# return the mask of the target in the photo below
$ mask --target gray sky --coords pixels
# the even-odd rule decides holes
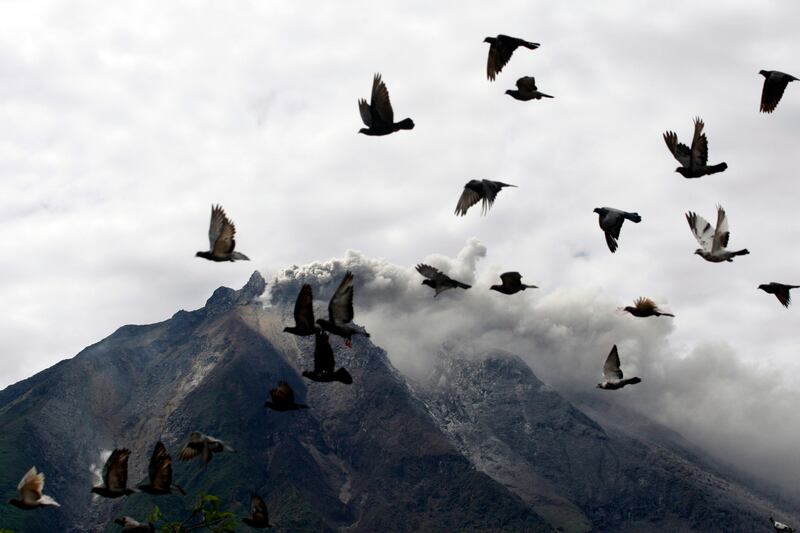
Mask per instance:
[[[774,115],[758,114],[762,67],[798,74],[800,4],[793,2],[504,2],[501,9],[479,2],[354,2],[320,5],[316,2],[163,3],[109,4],[0,2],[0,216],[8,234],[0,267],[0,294],[6,310],[0,325],[0,388],[71,356],[125,324],[161,321],[180,309],[198,308],[218,285],[241,286],[256,267],[269,275],[290,265],[343,256],[348,249],[405,269],[429,256],[454,257],[475,237],[487,250],[475,276],[485,284],[499,271],[518,270],[542,289],[522,295],[575,351],[592,348],[566,331],[593,331],[597,321],[621,321],[625,328],[592,341],[603,358],[607,343],[619,342],[624,362],[670,355],[663,365],[705,373],[710,365],[730,372],[729,394],[747,403],[781,385],[795,396],[797,308],[785,309],[755,286],[772,280],[800,284],[796,197],[797,125],[800,121],[800,84],[791,84]],[[748,247],[752,254],[729,264],[710,264],[691,254],[697,246],[682,215],[690,209],[712,220],[717,202],[728,210],[732,248]],[[728,171],[698,180],[682,179],[660,136],[668,128],[689,142],[695,114],[705,119],[711,163],[727,161]],[[357,98],[368,96],[374,71],[387,82],[397,119],[412,116],[417,128],[382,138],[361,137]],[[237,225],[237,247],[254,261],[215,265],[193,256],[205,247],[210,204],[220,202]],[[462,185],[471,178],[499,179],[520,186],[502,191],[488,217],[452,215]],[[519,50],[493,84],[485,80],[486,35],[511,34],[543,44],[536,51]],[[609,254],[592,209],[603,205],[640,212],[644,222],[624,225],[617,254]],[[677,314],[674,322],[628,322],[612,310],[643,294]],[[375,306],[362,321],[404,371],[415,371],[383,321],[401,319]],[[544,102],[518,102],[503,94],[521,75],[534,75],[541,90],[556,97]],[[532,365],[542,378],[558,382],[559,368]],[[731,414],[731,427],[753,432],[743,412]],[[692,396],[666,377],[676,403]],[[660,343],[653,353],[638,353],[649,333]],[[759,412],[758,418],[779,425],[786,419]],[[708,430],[710,444],[729,435]],[[506,343],[498,329],[490,340]],[[573,312],[588,305],[596,314]]]

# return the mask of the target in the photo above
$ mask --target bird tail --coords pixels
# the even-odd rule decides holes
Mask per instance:
[[[732,252],[732,256],[740,256],[747,255],[750,253],[747,249],[743,249],[735,252]]]
[[[60,504],[56,502],[53,498],[47,495],[42,495],[38,502],[40,505],[51,506],[60,507]]]
[[[637,377],[633,377],[633,378],[626,379],[619,383],[630,384],[632,384],[631,385],[640,383],[642,381],[641,378]]]
[[[553,96],[543,93],[540,92],[540,97],[550,98],[554,98]]]
[[[638,213],[626,213],[625,218],[635,223],[637,223],[641,222],[642,218],[641,217]]]
[[[463,289],[467,289],[471,288],[471,285],[468,285],[460,282],[456,282],[458,287]]]
[[[395,124],[395,127],[399,129],[409,130],[413,129],[415,125],[411,118],[407,118]]]
[[[712,174],[721,172],[727,169],[728,165],[724,162],[723,162],[716,165],[710,166],[707,167],[708,174]]]
[[[247,256],[239,252],[232,252],[230,258],[231,256],[231,260],[251,260]]]
[[[529,49],[533,50],[539,47],[541,45],[538,43],[523,41],[521,45]]]
[[[176,484],[173,484],[173,487],[177,489],[181,495],[186,495],[186,491],[180,486]]]
[[[675,317],[675,315],[670,313],[659,312],[658,316],[662,316]]]
[[[533,285],[529,285],[523,284],[521,285],[522,289],[523,290],[524,290],[528,288],[538,288],[538,286]]]
[[[352,377],[346,369],[340,367],[334,374],[335,380],[345,384],[352,384],[353,380]]]

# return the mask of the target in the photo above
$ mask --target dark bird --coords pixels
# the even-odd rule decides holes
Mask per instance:
[[[354,317],[353,298],[354,291],[353,284],[353,274],[348,270],[328,305],[329,319],[318,319],[316,322],[320,327],[330,333],[340,336],[344,338],[348,347],[352,347],[352,335],[362,335],[370,338],[370,334],[362,327],[352,322]]]
[[[726,248],[728,244],[730,233],[726,213],[722,207],[718,205],[718,215],[716,227],[713,227],[702,217],[693,212],[687,212],[686,218],[692,232],[701,247],[697,249],[694,253],[708,261],[717,263],[726,261],[731,262],[733,257],[750,254],[748,250],[744,249],[737,251],[728,251]]]
[[[604,381],[595,387],[607,390],[614,390],[622,388],[627,385],[639,384],[642,380],[638,377],[623,379],[623,373],[620,367],[620,361],[616,345],[614,345],[605,362],[603,367]]]
[[[758,288],[769,294],[775,295],[779,301],[784,307],[788,308],[791,302],[790,294],[790,290],[796,288],[800,288],[800,286],[787,285],[775,282],[770,282],[772,283],[759,285]]]
[[[607,244],[610,251],[614,253],[618,247],[617,240],[619,239],[621,228],[625,219],[629,220],[635,223],[641,222],[641,216],[637,213],[633,213],[619,210],[613,208],[604,207],[600,208],[596,208],[592,211],[599,214],[599,227],[604,231]]]
[[[360,114],[363,122],[367,127],[360,129],[358,133],[362,133],[371,136],[378,136],[387,135],[402,129],[406,130],[410,130],[414,128],[414,123],[409,117],[397,123],[394,123],[393,111],[390,100],[388,91],[385,84],[382,80],[380,73],[374,75],[370,104],[364,98],[358,101]]]
[[[540,92],[537,87],[535,82],[535,78],[531,76],[527,76],[518,79],[516,83],[517,90],[506,90],[505,93],[518,100],[524,101],[537,100],[544,98],[553,98],[553,96]]]
[[[504,187],[516,187],[516,185],[507,184],[499,181],[483,180],[477,180],[473,179],[466,183],[463,191],[459,199],[455,210],[455,214],[461,216],[466,215],[468,209],[479,201],[482,201],[481,215],[485,215],[492,206],[499,191]]]
[[[141,523],[128,516],[123,516],[116,519],[115,523],[122,526],[122,531],[126,533],[155,533],[155,528],[153,524],[149,522],[145,523]]]
[[[773,526],[776,532],[785,533],[793,533],[795,530],[791,527],[783,523],[775,521],[770,515],[769,519]]]
[[[507,272],[500,275],[502,283],[501,285],[492,285],[489,289],[508,295],[514,294],[520,291],[523,291],[527,288],[539,288],[534,285],[526,285],[521,283],[521,274],[518,272]]]
[[[242,518],[242,522],[251,527],[260,529],[274,527],[269,522],[269,516],[266,504],[261,497],[260,497],[254,493],[251,495],[250,512],[250,516]]]
[[[435,291],[434,297],[446,290],[458,288],[467,289],[471,288],[471,286],[455,280],[444,274],[437,269],[426,264],[418,264],[415,269],[427,279],[423,280],[421,284],[433,288]]]
[[[283,332],[288,332],[300,336],[308,336],[313,334],[319,330],[315,324],[313,308],[313,298],[311,286],[308,284],[304,284],[299,293],[295,304],[294,313],[295,326],[291,327],[285,327]]]
[[[686,178],[698,178],[703,176],[721,172],[727,169],[727,164],[723,162],[715,165],[708,166],[708,142],[706,136],[703,132],[704,122],[698,116],[694,121],[694,134],[691,149],[682,143],[678,143],[676,132],[668,131],[663,134],[663,138],[671,153],[680,164],[675,170]]]
[[[780,101],[789,82],[797,81],[798,78],[779,71],[774,71],[762,70],[758,73],[765,77],[761,98],[760,107],[760,112],[772,113]]]
[[[634,300],[634,306],[626,306],[623,311],[627,312],[636,317],[647,317],[654,316],[658,317],[663,316],[673,317],[676,315],[673,314],[661,312],[656,305],[651,299],[644,297],[640,297]]]
[[[37,472],[36,467],[33,465],[20,481],[17,487],[19,498],[10,499],[8,503],[18,508],[26,510],[36,509],[40,507],[61,507],[52,497],[43,494],[45,477],[43,473]]]
[[[264,406],[277,411],[285,411],[301,409],[306,409],[309,407],[304,404],[295,403],[294,393],[289,384],[285,381],[279,381],[277,387],[270,390],[271,401],[269,400],[265,402]]]
[[[333,350],[330,344],[328,334],[322,331],[316,331],[315,336],[314,365],[314,371],[303,371],[302,375],[307,378],[319,382],[326,382],[337,381],[346,384],[352,384],[352,377],[346,369],[342,368],[335,371],[335,360]]]
[[[200,456],[206,466],[210,462],[214,454],[225,452],[235,453],[234,449],[220,440],[197,431],[190,432],[189,439],[180,452],[178,457],[182,461],[187,461]]]
[[[172,460],[163,443],[160,440],[155,446],[148,466],[149,484],[140,484],[137,488],[146,493],[153,495],[163,495],[172,494],[174,490],[183,495],[187,494],[180,486],[172,484]]]
[[[210,251],[198,251],[195,257],[201,257],[213,261],[218,262],[242,260],[250,260],[244,254],[234,251],[235,245],[235,226],[228,218],[221,206],[212,206],[209,233]]]
[[[128,468],[128,460],[131,453],[129,449],[121,448],[113,451],[107,460],[104,466],[102,476],[103,485],[98,487],[93,487],[90,491],[102,497],[111,498],[116,498],[133,494],[135,490],[127,488]]]
[[[487,77],[490,81],[494,81],[496,77],[507,63],[516,49],[521,46],[533,50],[539,47],[539,43],[530,42],[517,38],[501,34],[494,37],[486,37],[483,42],[490,43],[490,48],[488,53],[487,68]]]

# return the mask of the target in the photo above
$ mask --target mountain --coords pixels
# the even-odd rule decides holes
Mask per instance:
[[[109,522],[122,513],[144,519],[157,504],[168,517],[183,517],[202,490],[220,496],[224,508],[246,515],[251,491],[262,494],[280,531],[384,531],[755,531],[763,529],[770,514],[790,522],[798,517],[680,443],[680,437],[658,430],[637,432],[644,424],[614,423],[614,411],[574,404],[542,383],[519,357],[497,351],[471,361],[454,354],[442,357],[426,382],[412,382],[396,371],[384,351],[360,336],[348,350],[339,339],[332,339],[338,362],[352,373],[353,385],[313,383],[301,378],[300,371],[313,365],[313,340],[284,334],[301,281],[313,284],[319,312],[338,280],[294,280],[272,288],[271,306],[260,302],[267,283],[257,271],[242,289],[218,288],[200,310],[180,311],[163,323],[124,327],[74,357],[0,392],[0,485],[4,499],[12,498],[19,478],[32,464],[47,474],[46,491],[62,503],[62,508],[26,512],[0,504],[0,527],[20,531],[119,531]],[[137,494],[118,500],[93,499],[89,491],[102,467],[101,454],[122,445],[131,449],[129,484],[144,482],[152,446],[160,438],[174,457],[175,481],[189,492],[187,497]],[[204,468],[200,462],[177,462],[177,452],[192,429],[222,438],[238,451],[218,455]],[[278,413],[262,407],[269,391],[281,378],[288,381],[308,410]]]

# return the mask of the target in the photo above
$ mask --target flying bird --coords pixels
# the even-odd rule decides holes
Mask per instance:
[[[415,269],[427,279],[423,280],[421,284],[433,288],[435,292],[434,297],[436,297],[442,292],[447,290],[456,288],[469,289],[471,286],[455,280],[444,274],[437,269],[427,264],[418,264]]]
[[[362,335],[370,338],[370,334],[362,327],[352,322],[354,317],[353,298],[354,291],[353,284],[353,274],[349,271],[347,271],[342,281],[330,301],[328,309],[329,313],[329,319],[319,319],[315,322],[323,329],[330,333],[340,336],[344,338],[348,347],[352,347],[352,335]]]
[[[330,344],[328,334],[322,331],[316,331],[315,336],[314,365],[314,371],[303,371],[302,375],[307,378],[319,382],[326,382],[337,381],[346,384],[352,384],[352,377],[346,369],[342,368],[335,371],[335,360],[333,350]]]
[[[198,251],[195,257],[201,257],[205,259],[217,262],[244,260],[250,260],[244,254],[234,251],[235,245],[235,227],[225,213],[221,206],[217,205],[212,207],[209,231],[210,251]]]
[[[796,77],[779,71],[774,71],[762,70],[758,73],[765,77],[762,92],[760,106],[760,111],[766,113],[772,113],[780,101],[789,82],[799,80]]]
[[[209,436],[197,431],[190,432],[189,439],[180,452],[178,457],[182,461],[186,461],[200,456],[203,460],[205,466],[211,461],[214,454],[222,453],[224,451],[234,453],[234,449],[219,439]]]
[[[534,285],[526,285],[521,283],[521,274],[518,272],[506,272],[499,275],[503,284],[497,285],[492,285],[489,289],[508,295],[514,294],[520,291],[523,291],[527,288],[539,288]]]
[[[770,282],[772,283],[759,285],[758,288],[769,294],[775,295],[779,301],[784,307],[788,308],[791,302],[790,294],[790,290],[796,288],[800,288],[800,286],[788,285],[775,282]]]
[[[638,377],[623,379],[623,373],[620,367],[620,360],[616,345],[614,345],[605,362],[603,367],[604,381],[595,387],[607,390],[614,390],[622,388],[627,385],[639,384],[642,380]]]
[[[390,100],[388,91],[385,84],[382,80],[380,73],[374,75],[370,104],[364,98],[358,101],[360,114],[363,122],[367,127],[360,129],[358,133],[362,133],[371,136],[378,136],[387,135],[402,129],[406,130],[410,130],[414,128],[414,123],[409,117],[397,123],[394,123],[393,111]]]
[[[283,328],[285,332],[300,336],[308,336],[316,333],[318,329],[315,324],[313,308],[313,298],[311,286],[308,284],[304,284],[299,293],[295,304],[294,313],[295,326]]]
[[[701,247],[693,252],[708,261],[717,263],[725,261],[731,262],[733,257],[750,254],[748,250],[744,249],[737,251],[730,251],[726,250],[728,243],[730,234],[726,214],[722,206],[717,206],[717,221],[716,228],[713,227],[702,217],[693,212],[687,212],[686,218],[691,230]]]
[[[261,497],[252,492],[251,496],[250,511],[250,516],[242,518],[242,522],[251,527],[260,529],[274,527],[269,522],[269,516],[266,504]]]
[[[295,403],[294,393],[290,385],[285,381],[279,381],[277,387],[270,390],[270,394],[271,400],[266,401],[264,406],[277,411],[284,411],[302,409],[306,409],[309,407],[304,404]]]
[[[125,448],[118,448],[113,451],[105,463],[102,474],[103,485],[98,487],[92,487],[91,492],[102,497],[111,498],[116,498],[132,494],[137,491],[127,488],[128,470],[128,460],[131,453],[129,449]]]
[[[146,493],[153,495],[163,495],[172,494],[174,489],[182,495],[186,494],[182,487],[172,484],[172,460],[163,443],[159,440],[154,448],[148,467],[149,483],[138,485],[137,488]]]
[[[494,81],[496,77],[507,63],[516,49],[521,46],[533,50],[539,47],[539,43],[530,42],[517,38],[501,34],[494,37],[486,37],[483,42],[490,43],[490,48],[488,53],[487,68],[487,77],[490,81]]]
[[[543,98],[553,98],[553,96],[540,92],[537,87],[535,82],[535,78],[531,76],[526,76],[518,79],[516,83],[517,90],[507,90],[504,92],[513,98],[522,101],[539,100]]]
[[[145,523],[141,523],[128,516],[123,516],[116,519],[115,523],[122,526],[122,531],[126,533],[155,533],[155,528],[153,524],[149,522]]]
[[[18,508],[26,510],[36,509],[40,507],[61,507],[51,496],[43,495],[44,484],[45,478],[44,473],[37,472],[36,467],[32,466],[21,479],[17,487],[19,498],[10,499],[8,503]]]
[[[516,185],[507,184],[499,181],[483,180],[477,180],[473,179],[466,183],[463,191],[459,199],[455,210],[455,214],[461,216],[466,215],[468,209],[479,201],[482,201],[481,215],[485,215],[492,206],[499,191],[504,187],[516,187]]]
[[[726,170],[728,165],[724,162],[712,166],[707,165],[708,157],[708,141],[704,132],[703,134],[704,122],[698,116],[694,120],[694,134],[691,149],[682,143],[678,143],[676,132],[668,131],[663,134],[663,138],[671,153],[680,164],[675,170],[686,178],[697,178]]]
[[[776,532],[785,533],[793,533],[795,530],[791,527],[783,523],[776,521],[770,515],[769,519],[773,526]]]
[[[626,219],[636,223],[642,222],[641,216],[637,213],[633,213],[607,207],[596,208],[592,211],[599,214],[599,224],[604,233],[609,250],[614,253],[618,247],[617,241],[619,238],[622,225]]]
[[[640,297],[634,300],[634,306],[626,306],[623,310],[636,317],[643,317],[657,316],[655,317],[665,316],[674,317],[674,314],[666,313],[662,312],[651,299],[644,297]]]

